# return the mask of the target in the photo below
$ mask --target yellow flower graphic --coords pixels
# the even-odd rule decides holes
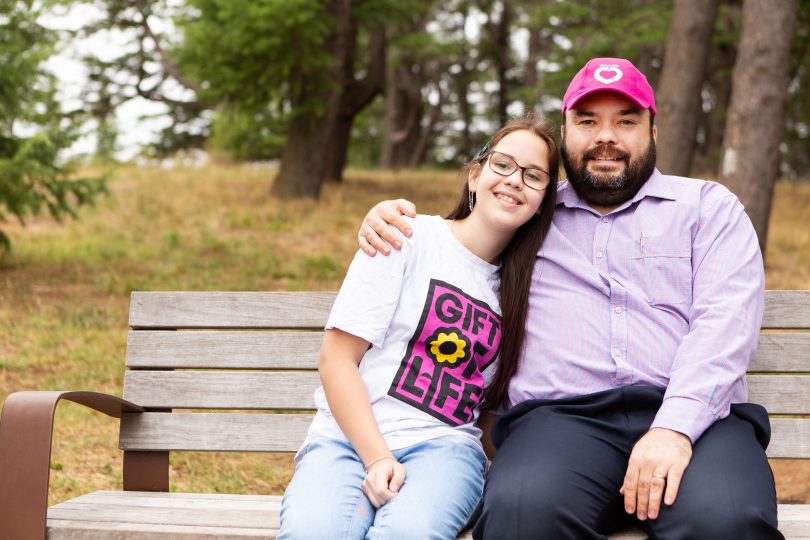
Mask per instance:
[[[430,354],[440,363],[447,362],[454,365],[458,360],[466,357],[465,349],[467,345],[466,341],[455,332],[444,333],[440,331],[430,343]]]

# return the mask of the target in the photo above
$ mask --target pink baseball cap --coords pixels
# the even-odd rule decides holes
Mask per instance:
[[[563,98],[562,113],[574,107],[581,99],[596,92],[607,91],[617,92],[629,98],[643,109],[650,109],[653,117],[656,113],[654,93],[645,76],[629,60],[617,58],[595,58],[588,61],[571,81]]]

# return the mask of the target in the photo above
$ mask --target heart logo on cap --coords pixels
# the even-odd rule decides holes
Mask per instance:
[[[604,65],[596,69],[593,75],[596,80],[604,84],[610,84],[618,81],[623,77],[623,73],[616,65]]]

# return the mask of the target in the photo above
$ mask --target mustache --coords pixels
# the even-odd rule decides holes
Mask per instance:
[[[615,159],[627,160],[628,156],[627,152],[622,151],[610,145],[601,145],[586,151],[583,155],[583,160],[588,160],[595,159],[598,157],[603,157]]]

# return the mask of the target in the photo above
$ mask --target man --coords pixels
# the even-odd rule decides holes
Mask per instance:
[[[655,94],[642,73],[626,59],[592,58],[573,79],[563,99],[562,155],[569,182],[561,183],[552,228],[538,256],[530,299],[523,358],[509,389],[511,406],[494,427],[492,437],[498,449],[487,480],[480,518],[474,529],[475,538],[598,538],[634,519],[653,538],[733,540],[782,538],[777,528],[774,481],[764,451],[770,431],[766,413],[760,406],[747,403],[746,367],[756,347],[763,309],[764,270],[755,231],[736,197],[717,183],[662,175],[656,168]],[[384,221],[405,229],[398,213],[414,211],[407,201],[380,203],[361,226],[361,247],[371,254],[389,249],[379,236],[397,246],[396,239]]]

